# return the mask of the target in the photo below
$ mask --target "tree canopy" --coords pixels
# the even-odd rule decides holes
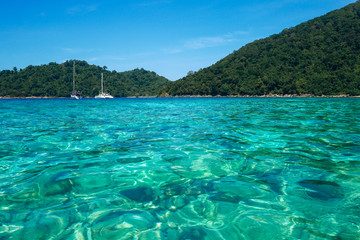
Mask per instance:
[[[115,71],[108,71],[106,66],[102,67],[93,65],[89,65],[86,61],[73,60],[69,60],[61,64],[54,63],[50,63],[46,65],[36,66],[31,65],[22,70],[15,68],[12,70],[4,70],[0,72],[0,96],[21,97],[35,96],[40,97],[69,97],[73,88],[73,62],[75,61],[76,71],[75,77],[76,81],[76,90],[81,91],[83,96],[92,97],[98,94],[101,87],[100,85],[101,73],[104,73],[104,90],[116,97],[141,96],[156,96],[161,88],[168,84],[169,80],[154,73],[143,69],[137,69],[119,73]]]
[[[360,95],[360,0],[341,9],[329,13],[273,35],[267,38],[254,41],[235,51],[208,68],[201,69],[196,72],[191,71],[183,78],[173,82],[152,72],[140,69],[119,73],[115,71],[108,71],[106,66],[89,65],[86,61],[71,60],[61,64],[54,63],[38,66],[29,66],[23,69],[4,70],[0,72],[0,96],[20,97],[37,96],[68,97],[72,90],[72,63],[76,61],[76,90],[82,91],[83,95],[92,97],[98,94],[100,89],[100,73],[104,72],[105,91],[116,97],[168,95],[245,95],[290,94],[336,95],[340,94]]]
[[[267,38],[258,40],[246,45],[209,67],[198,71],[170,84],[162,90],[163,94],[178,95],[252,95],[275,94],[298,94],[331,95],[341,94],[360,95],[360,1],[345,7],[309,21],[289,29],[284,29],[281,33],[273,35]]]

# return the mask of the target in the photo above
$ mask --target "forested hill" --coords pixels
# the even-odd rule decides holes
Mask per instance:
[[[170,84],[167,88],[163,89],[163,94],[167,93],[171,95],[238,95],[289,94],[299,94],[330,95],[341,94],[360,95],[360,0],[343,8],[329,13],[321,17],[309,21],[292,28],[283,30],[280,34],[276,34],[264,39],[255,41],[234,52],[210,67],[198,71]]]
[[[168,84],[169,80],[154,73],[143,69],[137,69],[130,71],[119,73],[115,71],[107,71],[105,67],[101,67],[93,65],[89,65],[86,61],[71,60],[61,64],[51,63],[46,65],[36,66],[31,65],[22,70],[12,69],[14,70],[5,70],[0,72],[0,96],[19,97],[27,97],[31,96],[44,97],[69,97],[73,88],[73,61],[75,61],[76,77],[76,90],[82,91],[83,96],[93,97],[99,93],[101,86],[101,73],[104,72],[104,91],[109,93],[116,97],[141,96],[153,96],[158,95],[160,89]]]

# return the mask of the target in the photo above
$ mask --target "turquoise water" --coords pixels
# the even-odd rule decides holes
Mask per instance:
[[[167,98],[161,99],[122,99],[102,100],[86,99],[79,101],[64,99],[0,100],[0,239],[235,239],[360,239],[360,99],[338,99],[316,98],[297,99],[285,98]]]

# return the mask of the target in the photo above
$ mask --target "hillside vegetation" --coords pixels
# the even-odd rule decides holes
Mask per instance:
[[[276,34],[264,39],[255,41],[234,52],[210,67],[198,71],[170,84],[161,93],[173,95],[252,95],[275,94],[295,94],[334,95],[339,94],[360,95],[360,2],[358,1],[343,8],[329,13],[321,17],[308,21],[290,29],[283,30],[280,34]]]
[[[113,71],[107,71],[105,67],[101,67],[93,65],[89,65],[86,61],[71,60],[61,64],[54,63],[50,63],[46,65],[36,66],[31,66],[19,71],[15,68],[12,70],[5,70],[0,72],[0,96],[19,97],[27,97],[31,96],[44,97],[69,97],[73,88],[73,61],[76,63],[76,90],[82,91],[83,96],[92,97],[98,94],[100,90],[101,72],[104,72],[104,91],[109,93],[116,97],[141,96],[153,96],[158,95],[160,89],[169,83],[169,80],[154,73],[143,69],[137,69],[120,73]]]

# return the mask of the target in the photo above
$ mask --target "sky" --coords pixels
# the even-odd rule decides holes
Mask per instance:
[[[357,1],[354,0],[217,0],[76,0],[0,0],[0,70],[22,69],[30,65],[40,65],[52,62],[61,63],[71,59],[84,60],[91,64],[105,66],[110,70],[120,72],[141,68],[152,71],[171,80],[177,80],[185,76],[190,71],[197,71],[212,65],[234,51],[255,40],[279,33],[285,28],[289,28]]]

